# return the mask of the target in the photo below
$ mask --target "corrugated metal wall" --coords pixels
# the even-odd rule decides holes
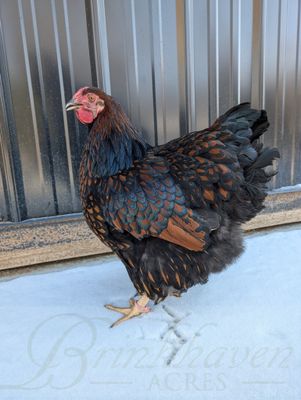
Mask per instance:
[[[0,102],[0,215],[1,220],[15,220],[75,212],[80,210],[78,195],[78,168],[81,150],[86,132],[85,127],[78,125],[73,115],[64,113],[64,104],[78,87],[91,84],[99,86],[119,99],[134,121],[152,144],[164,142],[192,130],[204,128],[219,114],[240,101],[252,100],[254,105],[267,108],[271,122],[271,131],[265,143],[279,146],[283,156],[279,166],[280,172],[274,183],[276,187],[301,183],[301,121],[300,116],[301,92],[300,32],[301,2],[297,0],[41,0],[11,0],[0,2],[0,55],[1,59]]]

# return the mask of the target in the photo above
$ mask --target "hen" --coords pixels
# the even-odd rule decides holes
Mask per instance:
[[[130,306],[124,308],[106,305],[110,309],[124,314],[114,325],[150,310],[147,306],[149,299],[158,303],[170,295],[179,296],[193,285],[206,282],[210,273],[221,271],[243,252],[241,224],[253,218],[263,207],[267,183],[276,172],[267,168],[279,154],[277,149],[264,148],[257,139],[265,132],[269,125],[265,111],[252,109],[247,102],[234,107],[221,117],[208,129],[191,133],[158,147],[149,146],[115,100],[97,88],[83,87],[75,93],[71,102],[66,105],[66,110],[75,110],[77,118],[89,127],[89,134],[83,153],[80,169],[80,193],[84,214],[88,225],[97,236],[116,253],[125,265],[128,273],[140,297],[138,301],[130,300]]]

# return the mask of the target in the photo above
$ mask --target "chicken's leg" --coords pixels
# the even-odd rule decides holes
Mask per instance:
[[[146,294],[144,294],[136,301],[132,299],[129,300],[130,307],[116,307],[112,305],[108,304],[104,306],[108,309],[112,310],[125,315],[119,319],[110,326],[114,327],[125,321],[130,319],[134,317],[150,311],[150,307],[147,306],[149,299]]]

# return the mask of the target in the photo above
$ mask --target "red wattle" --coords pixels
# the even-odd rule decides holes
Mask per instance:
[[[76,114],[78,119],[83,123],[89,123],[93,122],[93,113],[87,109],[81,108],[77,110],[76,109]]]

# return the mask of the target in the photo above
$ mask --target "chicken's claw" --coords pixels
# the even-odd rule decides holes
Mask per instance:
[[[124,315],[124,316],[120,318],[111,325],[111,328],[116,326],[125,321],[148,312],[151,310],[147,305],[149,298],[144,294],[136,301],[132,299],[129,300],[130,307],[117,307],[110,304],[105,305],[106,308],[120,313]]]

